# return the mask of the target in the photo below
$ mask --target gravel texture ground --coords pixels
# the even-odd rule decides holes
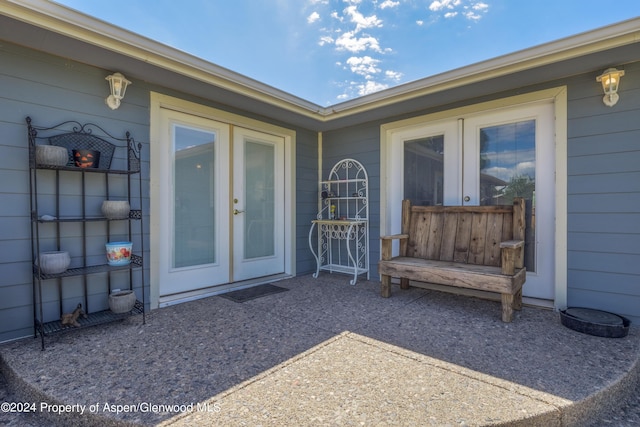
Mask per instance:
[[[499,407],[504,399],[522,399],[522,406],[537,403],[571,408],[566,419],[577,425],[640,426],[639,372],[640,330],[633,326],[627,338],[607,339],[578,333],[561,326],[557,312],[528,307],[516,313],[513,323],[501,323],[499,302],[413,288],[404,292],[395,287],[389,300],[379,297],[379,283],[364,281],[349,286],[347,276],[323,274],[319,279],[305,276],[276,283],[290,290],[239,304],[216,296],[149,312],[145,326],[138,315],[117,323],[89,328],[47,338],[47,349],[41,352],[39,340],[27,339],[0,345],[1,366],[5,377],[0,384],[2,403],[66,404],[98,408],[95,415],[0,412],[0,425],[17,426],[86,425],[208,425],[212,419],[190,424],[188,416],[176,414],[176,406],[210,402],[214,414],[220,408],[232,425],[278,425],[284,413],[300,425],[320,425],[311,404],[330,412],[331,424],[342,425],[382,422],[403,425],[402,418],[386,418],[389,411],[377,413],[371,401],[385,398],[385,388],[415,391],[408,403],[427,410],[423,419],[415,410],[411,415],[426,425],[450,424],[452,414],[466,414],[457,421],[463,425],[486,425],[514,418]],[[348,372],[359,372],[366,382],[348,378]],[[285,396],[292,385],[305,393]],[[304,379],[314,376],[325,380],[304,384]],[[252,406],[260,409],[260,418],[248,411]],[[138,411],[123,411],[129,405],[137,405]],[[259,389],[266,400],[254,400]],[[628,398],[629,404],[621,407],[621,398]],[[141,412],[140,405],[154,406]],[[506,390],[512,393],[495,399]]]

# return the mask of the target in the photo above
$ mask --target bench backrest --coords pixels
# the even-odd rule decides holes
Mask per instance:
[[[525,218],[524,199],[515,197],[513,205],[489,206],[412,206],[410,200],[403,200],[402,211],[402,233],[410,237],[400,245],[400,255],[404,256],[434,260],[450,261],[477,265],[500,266],[501,262],[500,242],[512,240],[525,240]]]

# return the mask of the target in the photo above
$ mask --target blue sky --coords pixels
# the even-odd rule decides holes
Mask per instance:
[[[588,0],[178,0],[56,0],[61,4],[184,51],[322,106],[332,105],[377,91],[569,36],[640,16],[640,0],[620,0],[604,2]]]

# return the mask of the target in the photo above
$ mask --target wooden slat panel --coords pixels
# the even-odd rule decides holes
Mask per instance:
[[[513,239],[518,240],[525,240],[525,230],[526,226],[525,217],[525,202],[523,198],[516,198],[513,203]]]
[[[485,244],[483,265],[500,266],[501,261],[500,244],[502,240],[503,222],[504,214],[488,214],[487,227]]]
[[[443,237],[443,233],[444,213],[432,213],[428,233],[428,239],[426,249],[426,259],[439,259],[440,255],[441,246]]]
[[[511,213],[513,209],[511,205],[475,206],[411,206],[411,213],[436,212],[459,213],[465,213],[469,212],[476,213]]]
[[[443,230],[443,235],[439,259],[443,261],[454,261],[455,245],[458,223],[458,219],[461,214],[457,213],[455,214],[449,214],[445,215]]]
[[[480,265],[484,263],[484,254],[488,214],[484,213],[474,213],[472,216],[471,235],[469,245],[469,253],[468,262],[469,264]]]
[[[409,234],[410,230],[411,216],[411,201],[408,199],[403,199],[402,205],[401,234]],[[408,253],[408,247],[410,239],[405,239],[400,242],[400,255],[405,257]]]
[[[407,250],[407,256],[411,256],[419,258],[425,258],[428,239],[429,237],[429,227],[431,219],[431,213],[424,213],[422,214],[415,214],[411,216],[410,233],[409,231],[410,239]]]
[[[509,214],[505,214],[504,216],[503,214],[503,220],[502,237],[503,241],[509,240],[513,240],[513,215]]]
[[[454,257],[453,261],[467,264],[469,256],[469,245],[471,237],[471,230],[473,213],[459,213],[458,218],[457,229],[455,237],[451,240],[455,240],[455,244]]]

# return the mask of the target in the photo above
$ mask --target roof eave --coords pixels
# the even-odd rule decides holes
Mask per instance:
[[[415,81],[327,107],[323,107],[187,53],[53,2],[40,0],[0,0],[3,5],[1,13],[15,19],[131,57],[174,72],[292,112],[322,122],[326,122],[446,90],[550,64],[556,62],[640,42],[640,18],[636,18],[502,56]]]

